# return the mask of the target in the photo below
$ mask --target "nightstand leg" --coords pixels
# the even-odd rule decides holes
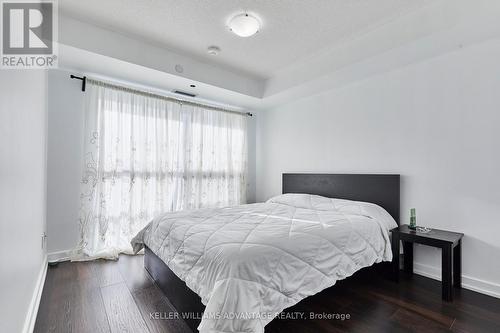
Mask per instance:
[[[453,258],[452,260],[453,255],[452,244],[443,247],[442,250],[442,298],[446,301],[452,301],[453,294],[452,283],[452,266]]]
[[[413,242],[403,241],[404,264],[404,269],[405,273],[409,274],[413,274]]]
[[[393,268],[393,277],[394,281],[399,282],[399,275],[400,259],[399,261],[400,253],[400,241],[399,236],[397,233],[393,233],[392,236],[392,246],[393,262],[392,260]]]
[[[453,252],[453,279],[454,287],[457,288],[461,288],[461,240],[459,240],[457,245],[454,247]]]

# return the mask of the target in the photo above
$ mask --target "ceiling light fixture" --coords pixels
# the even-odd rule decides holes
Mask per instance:
[[[241,37],[249,37],[257,33],[260,29],[260,24],[259,20],[255,17],[247,13],[242,13],[244,14],[239,14],[231,18],[228,25],[231,31],[237,35]]]

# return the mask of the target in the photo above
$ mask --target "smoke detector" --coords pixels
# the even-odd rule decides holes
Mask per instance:
[[[213,55],[215,56],[219,54],[221,50],[219,47],[215,46],[209,46],[207,50],[208,54]]]

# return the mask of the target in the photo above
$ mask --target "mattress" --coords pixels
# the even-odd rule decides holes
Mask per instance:
[[[338,280],[346,278],[358,270],[379,262],[392,260],[389,230],[397,226],[393,218],[382,208],[374,204],[303,194],[286,194],[275,197],[264,203],[250,204],[231,207],[174,212],[155,217],[132,241],[133,250],[138,253],[146,244],[191,289],[199,295],[206,309],[198,329],[202,332],[218,333],[227,332],[264,332],[264,326],[283,310],[306,298],[334,285]]]

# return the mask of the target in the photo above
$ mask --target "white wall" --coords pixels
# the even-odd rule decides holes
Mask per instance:
[[[498,218],[500,210],[500,40],[491,40],[393,71],[385,73],[260,113],[257,132],[257,200],[261,201],[280,193],[282,172],[367,173],[398,173],[402,175],[402,222],[407,224],[409,207],[417,207],[418,224],[466,233],[463,242],[463,282],[467,287],[480,290],[500,297],[500,267],[496,258],[500,258],[500,224]],[[419,245],[416,249],[416,270],[435,277],[440,275],[440,251]]]
[[[81,172],[81,159],[82,155],[84,115],[83,111],[84,95],[81,91],[81,81],[71,80],[68,75],[75,73],[64,70],[50,70],[49,74],[48,159],[48,185],[47,212],[48,246],[49,260],[55,260],[67,258],[69,250],[74,249],[79,239],[79,230],[78,225]],[[248,138],[249,154],[249,184],[247,192],[248,202],[255,202],[256,192],[255,159],[256,151],[255,146],[256,114],[253,118],[249,118]]]
[[[81,81],[69,79],[70,73],[62,70],[49,70],[49,84],[48,94],[49,98],[47,169],[47,239],[49,259],[56,253],[64,258],[68,255],[67,251],[75,248],[79,238],[78,219],[82,158],[84,115],[83,111],[84,95],[81,90]]]
[[[46,72],[39,70],[1,70],[0,75],[0,245],[0,332],[26,332],[34,322],[32,314],[36,315],[36,311],[40,288],[43,282],[46,265],[46,252],[42,245],[42,236],[45,231],[46,179],[46,101]]]

